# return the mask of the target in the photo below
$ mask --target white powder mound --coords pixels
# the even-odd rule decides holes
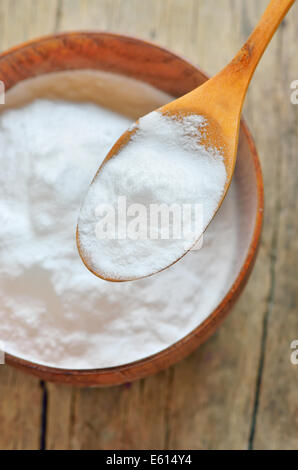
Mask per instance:
[[[107,278],[122,280],[133,279],[152,274],[170,265],[192,247],[212,218],[221,199],[226,181],[226,172],[223,158],[215,148],[206,148],[200,143],[207,121],[201,116],[195,115],[181,116],[178,120],[155,111],[140,119],[135,132],[129,143],[122,148],[119,153],[106,163],[96,177],[84,201],[79,218],[79,244],[81,253],[91,269]],[[120,240],[115,231],[115,224],[111,225],[111,217],[100,237],[96,228],[100,220],[105,221],[107,212],[98,209],[100,205],[110,204],[118,216],[119,198],[125,197],[127,214],[134,204],[143,205],[139,210],[136,206],[131,212],[139,221],[146,209],[146,225],[143,232],[134,233],[132,237],[127,230]],[[182,209],[186,203],[192,208],[191,218],[184,219],[183,232],[173,237],[173,216],[169,221],[169,234],[162,230],[159,218],[150,217],[150,207],[154,204],[157,208],[164,203],[168,209],[174,204]],[[197,232],[195,228],[195,204],[200,204],[202,209],[202,219],[197,219]],[[125,215],[127,229],[133,223],[137,230],[139,225]],[[154,239],[151,234],[156,235]]]
[[[128,119],[95,105],[57,101],[38,100],[19,109],[4,112],[0,117],[0,339],[8,353],[43,364],[62,368],[85,369],[115,366],[137,360],[156,353],[182,338],[203,321],[217,305],[229,288],[234,278],[237,237],[237,210],[233,184],[223,205],[204,237],[204,244],[201,250],[192,252],[171,268],[150,278],[128,283],[110,283],[97,278],[86,269],[78,254],[75,238],[78,211],[93,175],[112,145],[132,122]]]

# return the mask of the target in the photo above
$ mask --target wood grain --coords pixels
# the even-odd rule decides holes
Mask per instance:
[[[0,365],[0,421],[1,425],[0,442],[0,450],[25,450],[36,449],[40,448],[41,432],[42,395],[42,391],[38,380],[14,369],[6,365]]]
[[[145,445],[147,449],[162,449],[166,447],[166,440],[168,425],[168,394],[171,389],[171,377],[173,370],[169,369],[156,375],[134,383],[106,389],[70,389],[66,387],[52,384],[48,385],[50,399],[49,404],[47,444],[50,449],[60,448],[64,444],[67,448],[76,449],[143,449]],[[61,396],[68,397],[61,403]]]
[[[75,390],[66,386],[48,385],[47,429],[46,444],[48,448],[127,448],[205,448],[217,449],[266,448],[298,448],[297,366],[290,364],[290,342],[298,337],[297,294],[297,217],[295,213],[297,194],[297,138],[298,106],[290,104],[290,82],[298,78],[297,35],[298,9],[295,5],[267,51],[251,84],[244,112],[257,143],[262,162],[265,181],[266,213],[262,244],[256,266],[245,292],[231,315],[211,340],[183,362],[157,375],[133,384],[116,388]],[[267,4],[267,0],[217,0],[216,5],[206,0],[88,0],[71,0],[44,2],[40,0],[0,0],[0,44],[2,50],[23,40],[57,30],[98,29],[124,33],[155,41],[187,57],[211,74],[216,73],[235,53],[252,29]],[[21,373],[0,366],[1,410],[1,423],[4,418],[6,433],[0,433],[0,448],[37,448],[39,444],[41,402],[38,381]],[[34,417],[32,417],[32,397],[35,397]],[[27,419],[32,418],[29,432]]]
[[[298,7],[296,3],[295,11],[284,24],[284,28],[281,31],[276,55],[277,59],[271,86],[275,97],[274,101],[268,99],[266,114],[269,118],[268,143],[267,162],[270,154],[276,159],[271,174],[273,181],[269,182],[270,172],[268,167],[267,187],[275,197],[272,203],[272,219],[266,223],[272,227],[272,235],[270,249],[271,276],[266,315],[265,334],[264,368],[261,382],[260,401],[256,422],[255,448],[282,449],[298,449],[298,366],[290,363],[290,344],[294,339],[298,339],[298,308],[297,303],[298,243],[297,239],[298,225],[297,211],[298,165],[297,155],[298,141],[298,105],[293,105],[290,100],[290,83],[298,78],[298,56],[292,52],[298,33]]]

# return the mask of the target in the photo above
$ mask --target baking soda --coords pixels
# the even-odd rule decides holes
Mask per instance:
[[[86,194],[91,180],[100,164],[113,144],[137,116],[131,119],[98,106],[89,104],[39,99],[14,110],[8,110],[0,115],[0,319],[0,341],[7,352],[34,362],[61,368],[86,369],[116,366],[138,360],[161,351],[182,338],[207,318],[226,293],[234,280],[238,236],[236,186],[233,182],[222,206],[205,235],[202,249],[188,254],[178,263],[155,276],[127,283],[109,283],[98,278],[88,271],[79,257],[76,245],[75,234],[79,209]],[[164,104],[156,99],[157,91],[134,82],[132,88],[134,97],[139,86],[138,101],[141,105],[146,99],[154,107]],[[66,77],[52,80],[53,85],[63,84],[65,91],[77,95],[79,90],[90,90],[92,75],[87,70],[89,87],[71,87],[77,72],[70,72],[71,80],[67,81]],[[111,86],[113,77],[99,74],[97,92],[104,79]],[[129,92],[128,80],[123,78],[123,84],[117,90],[125,89],[125,100]],[[28,81],[32,90],[38,92],[38,83],[33,80]],[[48,91],[51,87],[49,83],[43,88]]]
[[[204,146],[201,142],[207,123],[204,117],[197,115],[188,115],[175,118],[154,111],[140,119],[129,142],[101,168],[85,198],[80,214],[78,226],[80,252],[90,268],[105,277],[120,280],[133,279],[152,274],[170,265],[182,256],[193,246],[213,217],[223,193],[226,181],[226,173],[223,157],[217,149]],[[126,223],[119,224],[119,219]]]

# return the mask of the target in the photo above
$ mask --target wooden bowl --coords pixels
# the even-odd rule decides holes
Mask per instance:
[[[60,34],[31,41],[10,50],[0,56],[0,79],[5,83],[6,91],[24,79],[52,72],[81,69],[93,69],[117,73],[140,80],[176,97],[183,95],[204,82],[208,78],[203,72],[180,57],[158,46],[136,39],[113,34],[90,32]],[[115,385],[145,377],[171,365],[188,355],[209,338],[228,314],[246,284],[255,260],[260,237],[263,215],[263,181],[257,152],[252,138],[246,124],[242,120],[236,174],[241,190],[240,204],[244,219],[240,222],[245,225],[245,236],[238,248],[240,265],[236,270],[234,283],[224,298],[208,318],[188,335],[170,347],[154,355],[129,364],[111,368],[87,370],[68,370],[49,367],[30,362],[8,354],[6,356],[6,363],[46,380],[82,386],[102,386]]]

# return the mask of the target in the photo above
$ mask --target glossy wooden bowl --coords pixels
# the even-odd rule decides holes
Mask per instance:
[[[164,49],[140,40],[113,34],[89,32],[62,34],[38,39],[13,48],[0,56],[0,79],[5,83],[6,91],[24,79],[48,73],[67,70],[90,69],[112,72],[140,80],[176,97],[183,95],[207,80],[207,76],[203,72],[180,57]],[[6,356],[7,363],[46,380],[84,386],[104,386],[120,384],[147,376],[167,367],[184,358],[210,337],[227,315],[243,289],[251,272],[257,252],[263,217],[263,181],[257,153],[253,140],[245,123],[242,120],[236,174],[241,190],[241,212],[244,218],[241,222],[245,227],[244,241],[238,246],[240,264],[235,271],[235,280],[227,294],[208,318],[188,335],[170,347],[150,357],[125,365],[110,368],[91,370],[68,370],[49,367],[30,362],[8,354]]]

